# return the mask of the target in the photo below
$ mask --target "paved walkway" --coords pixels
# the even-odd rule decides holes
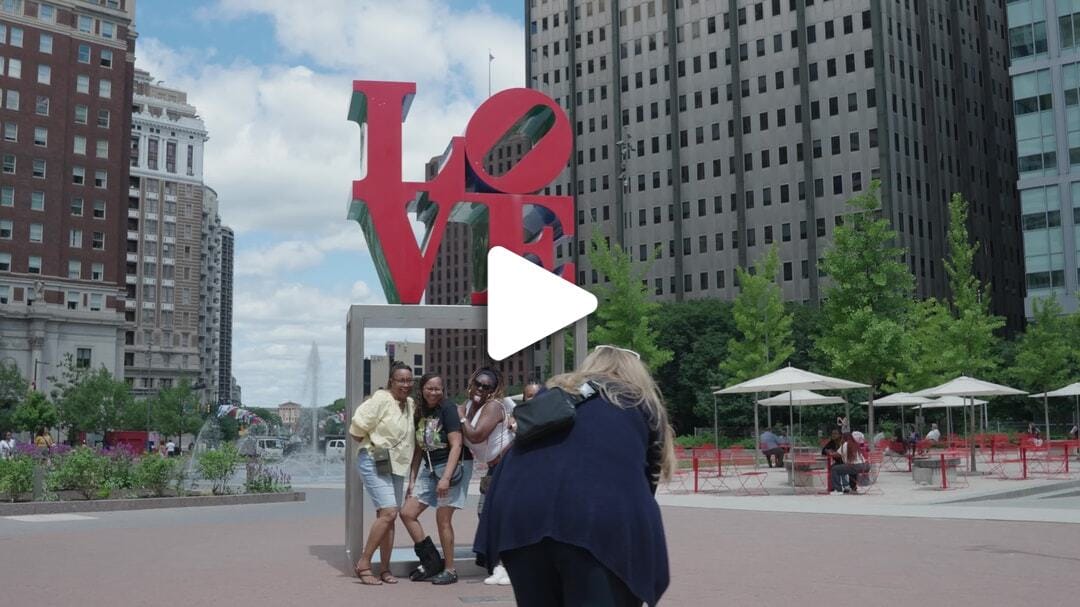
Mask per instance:
[[[1028,603],[1035,587],[1042,602],[1065,603],[1080,594],[1080,525],[1069,524],[872,516],[840,513],[753,511],[763,503],[774,509],[786,498],[719,498],[715,496],[663,496],[662,500],[672,568],[672,585],[662,605],[777,605],[829,603],[830,607],[879,603],[892,595],[912,604],[944,604],[978,607]],[[397,586],[363,587],[352,576],[343,557],[342,489],[310,490],[307,503],[106,513],[76,517],[38,517],[32,522],[0,518],[0,585],[6,605],[227,605],[234,606],[400,604],[416,607],[472,604],[513,605],[511,588],[483,586],[477,577],[444,588],[404,581]],[[858,497],[799,498],[823,510],[872,506]],[[687,499],[742,500],[745,508],[687,507],[673,503]],[[467,542],[475,528],[475,512],[466,510],[456,518],[460,542]],[[399,527],[396,544],[408,545],[408,538]],[[938,511],[969,506],[939,505]]]

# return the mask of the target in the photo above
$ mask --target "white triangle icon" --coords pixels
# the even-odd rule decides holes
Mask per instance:
[[[487,266],[488,300],[487,311],[488,355],[495,360],[502,360],[592,313],[597,309],[598,302],[596,296],[538,265],[502,247],[493,247],[488,251]]]

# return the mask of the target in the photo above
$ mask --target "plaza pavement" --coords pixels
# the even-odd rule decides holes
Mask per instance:
[[[960,504],[902,504],[894,506],[936,509],[940,516],[918,518],[905,514],[872,512],[889,506],[880,496],[805,496],[731,497],[720,495],[661,495],[671,563],[672,584],[661,605],[755,605],[827,604],[837,606],[891,603],[972,606],[1027,604],[1034,600],[1063,604],[1080,594],[1080,525],[1074,523],[990,520]],[[446,588],[403,581],[396,586],[364,587],[353,577],[343,557],[343,490],[308,488],[308,501],[300,503],[103,513],[79,517],[40,517],[32,522],[0,518],[0,603],[7,605],[139,605],[318,606],[514,604],[510,587],[486,587],[475,577]],[[997,510],[1025,510],[1027,519],[1037,520],[1040,512],[1051,520],[1059,510],[1080,509],[1080,492],[1069,485],[1036,487],[1038,494],[998,484],[1013,497],[975,502]],[[455,517],[459,543],[468,543],[475,529],[475,496],[468,509]],[[933,492],[936,501],[962,499],[960,492]],[[399,526],[396,544],[406,546],[410,541]],[[1040,500],[1055,501],[1056,507],[1034,505]],[[944,518],[953,510],[964,516]],[[431,528],[431,513],[422,521]]]

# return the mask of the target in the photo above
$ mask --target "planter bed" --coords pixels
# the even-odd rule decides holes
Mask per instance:
[[[204,495],[173,497],[158,497],[92,500],[76,499],[65,501],[35,501],[8,503],[0,503],[0,517],[5,516],[91,512],[100,512],[168,508],[240,505],[305,501],[305,493],[292,491],[280,493],[243,494],[227,495]]]

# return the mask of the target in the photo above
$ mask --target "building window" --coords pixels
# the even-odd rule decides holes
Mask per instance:
[[[35,109],[35,114],[42,116],[49,116],[50,110],[50,101],[49,97],[41,95],[36,96]]]
[[[51,34],[41,33],[39,40],[39,52],[46,54],[51,54],[53,50],[53,37]]]
[[[112,50],[106,49],[102,49],[100,55],[100,66],[104,68],[111,69],[113,61],[113,54]]]
[[[1022,0],[1019,6],[1010,6],[1008,11],[1010,24],[1009,33],[1010,55],[1012,59],[1023,59],[1045,55],[1047,51],[1047,33],[1044,10],[1045,4],[1033,0]],[[1014,2],[1009,4],[1018,4]]]
[[[111,81],[103,79],[99,81],[99,91],[98,93],[99,97],[107,99],[111,98]]]
[[[110,124],[110,114],[109,110],[105,109],[101,109],[98,113],[97,126],[103,128],[108,128]]]
[[[93,203],[93,209],[92,213],[94,219],[104,219],[106,214],[106,205],[105,201],[101,200],[95,200]]]
[[[82,229],[71,229],[69,233],[69,246],[73,248],[82,248]]]
[[[14,203],[14,186],[0,186],[0,206],[12,207]]]
[[[98,250],[104,250],[105,237],[103,232],[93,232],[92,237],[92,248]]]
[[[33,191],[31,194],[30,209],[34,211],[44,211],[45,207],[45,191]]]
[[[1016,126],[1018,169],[1022,177],[1056,173],[1056,134],[1054,130],[1052,92],[1049,70],[1041,70],[1013,77],[1014,99],[1014,110]]]
[[[2,167],[2,172],[5,174],[15,174],[17,165],[16,162],[16,158],[14,154],[6,154],[3,156]]]
[[[109,144],[108,140],[104,139],[99,139],[96,143],[96,157],[103,159],[108,159],[109,155]]]
[[[38,223],[32,223],[29,227],[29,242],[41,243],[43,240],[43,225]]]
[[[46,161],[43,159],[34,159],[32,162],[32,174],[33,178],[42,179],[46,178]]]
[[[28,261],[27,272],[33,274],[41,274],[42,260],[40,256],[29,256]]]
[[[48,141],[48,128],[41,126],[37,126],[39,127],[35,127],[34,134],[34,145],[42,147],[47,147]]]
[[[74,119],[76,124],[84,125],[87,124],[88,116],[88,106],[79,104],[75,106],[75,115]]]
[[[106,169],[99,169],[95,171],[95,187],[100,188],[107,188],[108,178]]]
[[[69,260],[68,265],[68,273],[67,277],[70,279],[81,279],[81,261],[75,260]]]
[[[85,182],[85,168],[76,166],[72,168],[72,183],[76,185],[83,185]]]
[[[83,216],[83,199],[79,198],[74,198],[71,203],[71,214],[74,216]]]
[[[0,271],[11,271],[11,253],[0,253]]]
[[[82,94],[89,94],[90,83],[90,79],[88,75],[77,75],[76,80],[76,92]]]
[[[5,239],[9,240],[12,239],[13,229],[13,222],[10,220],[0,220],[0,239]]]
[[[1063,233],[1058,186],[1029,188],[1020,192],[1021,202],[1027,292],[1065,288]],[[1074,201],[1080,197],[1080,186],[1074,184],[1071,189]]]
[[[47,85],[51,85],[51,67],[47,65],[43,64],[38,64],[37,80],[38,84]]]
[[[104,263],[93,263],[91,270],[91,279],[95,281],[104,281]]]
[[[93,20],[90,16],[84,15],[77,15],[77,27],[80,32],[87,33],[93,33]]]
[[[90,368],[91,364],[92,350],[89,348],[76,348],[76,368]]]
[[[79,63],[83,63],[87,64],[90,63],[91,55],[91,50],[89,46],[90,45],[80,44],[78,48],[77,60]]]

